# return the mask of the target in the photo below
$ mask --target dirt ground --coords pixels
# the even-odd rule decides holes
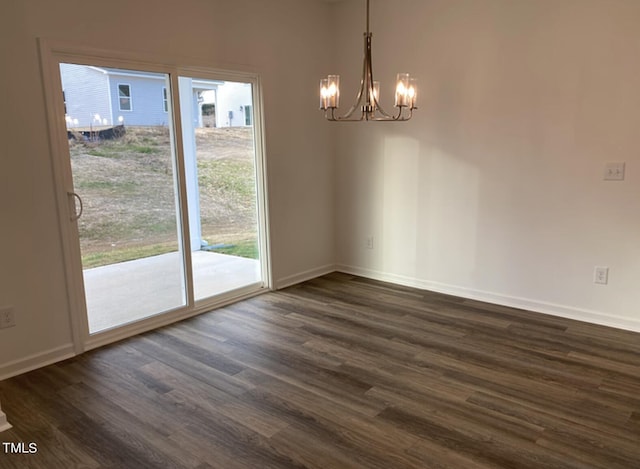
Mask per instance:
[[[84,200],[84,212],[78,223],[83,255],[149,245],[177,246],[176,202],[173,159],[169,129],[165,127],[130,127],[122,138],[102,141],[70,140],[70,150],[75,190]],[[204,128],[196,130],[196,142],[202,233],[208,244],[231,243],[256,236],[256,204],[253,138],[251,128]]]

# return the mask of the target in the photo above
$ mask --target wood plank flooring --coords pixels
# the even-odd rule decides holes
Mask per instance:
[[[0,383],[0,402],[14,428],[0,435],[0,442],[37,443],[36,454],[9,454],[0,446],[0,468],[187,468],[254,469],[258,468],[421,469],[557,468],[634,469],[640,468],[640,334],[577,322],[334,273],[281,291],[265,294]]]

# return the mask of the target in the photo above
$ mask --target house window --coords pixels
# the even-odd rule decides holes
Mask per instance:
[[[252,124],[252,106],[250,105],[246,105],[244,106],[245,118],[245,125],[247,126],[251,126]]]
[[[118,84],[119,108],[122,111],[132,111],[131,94],[131,89],[130,85],[126,84]]]
[[[168,112],[168,105],[167,92],[167,88],[165,87],[163,87],[163,106],[164,112]]]

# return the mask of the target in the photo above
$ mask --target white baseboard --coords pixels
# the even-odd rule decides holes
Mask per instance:
[[[546,314],[636,332],[640,332],[640,320],[636,320],[612,315],[606,313],[525,298],[516,297],[495,293],[424,280],[347,265],[336,265],[336,270],[341,272],[373,279],[455,296]]]
[[[0,433],[10,429],[11,427],[12,429],[12,425],[7,422],[6,417],[3,413],[0,413]]]
[[[0,368],[0,381],[15,376],[73,357],[75,354],[73,344],[71,343],[46,351],[29,356],[4,364]]]
[[[278,279],[275,282],[275,289],[282,289],[292,285],[306,281],[332,272],[336,271],[336,266],[333,264],[327,264],[327,265],[319,267],[302,272],[289,276]]]
[[[12,428],[12,425],[7,421],[6,416],[0,407],[0,432],[3,432]]]

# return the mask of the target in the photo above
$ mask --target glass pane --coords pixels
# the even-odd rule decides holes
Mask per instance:
[[[90,333],[95,333],[183,306],[186,302],[183,262],[181,247],[177,204],[175,158],[170,112],[163,97],[164,89],[170,90],[168,75],[139,71],[71,64],[59,64],[66,108],[66,120],[74,188],[83,200],[84,212],[78,223]],[[135,110],[131,105],[132,96],[136,97]],[[121,109],[129,109],[125,114],[119,114]],[[128,84],[121,84],[124,78]]]
[[[253,108],[252,87],[250,83],[198,79],[190,77],[179,77],[179,85],[189,212],[193,278],[195,300],[201,300],[231,290],[261,282],[258,235],[256,176],[254,132],[251,118],[247,118]]]
[[[127,111],[131,110],[130,85],[118,85],[119,93],[119,98],[120,110],[127,110]]]

